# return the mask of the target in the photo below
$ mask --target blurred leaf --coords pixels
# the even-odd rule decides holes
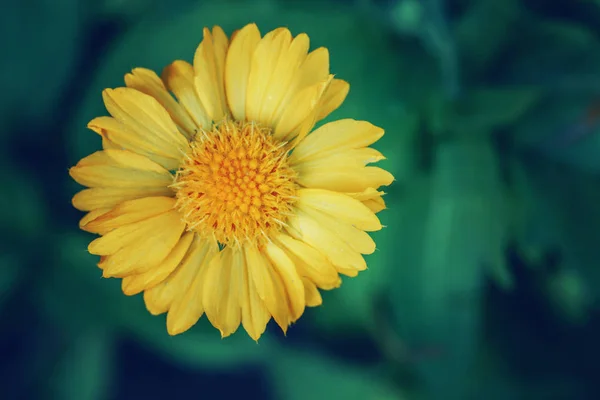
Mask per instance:
[[[554,140],[558,143],[561,139],[567,142],[572,129],[578,125],[583,119],[586,110],[593,98],[576,95],[557,95],[549,96],[540,100],[528,115],[524,116],[517,125],[512,128],[510,132],[511,141],[520,147],[539,148],[546,147],[547,143]],[[559,146],[562,152],[565,146]]]
[[[514,181],[514,189],[519,195],[523,203],[524,214],[528,216],[523,222],[518,239],[524,248],[543,249],[560,248],[562,263],[566,271],[570,271],[582,277],[581,282],[584,286],[576,291],[569,289],[561,295],[581,296],[577,291],[585,291],[600,285],[600,270],[597,266],[597,261],[600,257],[600,247],[598,243],[600,236],[600,177],[575,169],[564,164],[544,157],[537,153],[528,153],[513,167]],[[565,285],[573,285],[564,281],[558,283],[559,287]],[[569,300],[581,304],[577,298]]]
[[[49,117],[69,78],[73,77],[73,66],[78,53],[81,37],[81,29],[85,20],[85,6],[88,2],[77,0],[31,0],[27,2],[13,3],[12,7],[4,7],[0,17],[0,34],[4,37],[13,39],[0,41],[0,54],[5,55],[0,66],[0,83],[6,93],[11,93],[0,98],[0,122],[9,117],[16,118],[22,124]],[[45,60],[61,60],[58,62],[45,62]],[[43,73],[39,72],[43,64]]]
[[[540,400],[557,399],[584,399],[588,397],[581,385],[566,374],[549,376],[545,373],[541,376],[524,378],[515,368],[507,364],[506,346],[499,345],[495,340],[485,344],[478,364],[472,375],[473,390],[469,399],[501,400],[514,399]],[[497,336],[507,336],[506,321],[498,321]],[[541,350],[547,353],[546,348]],[[538,360],[542,362],[547,360]]]
[[[420,41],[404,38],[399,40],[399,43],[395,52],[401,55],[395,62],[395,77],[390,81],[399,81],[398,85],[389,86],[391,82],[387,82],[388,86],[395,91],[395,96],[401,99],[411,108],[420,108],[428,104],[430,97],[434,94],[441,91],[442,85],[442,76],[438,62],[434,56],[425,51]],[[377,75],[368,74],[373,77]],[[369,81],[373,81],[372,77]]]
[[[105,14],[112,16],[127,17],[135,17],[139,18],[143,13],[148,11],[152,7],[160,6],[160,2],[153,0],[103,0],[93,4],[97,9],[96,13]],[[174,5],[177,6],[179,2],[175,2]]]
[[[10,173],[0,173],[0,181],[8,187],[16,188],[14,190],[7,190],[0,197],[0,221],[2,222],[0,232],[10,228],[10,232],[6,232],[7,236],[12,240],[17,239],[25,239],[30,240],[42,233],[47,222],[46,217],[47,208],[42,196],[41,188],[34,184],[26,184],[32,181],[32,177],[26,175],[18,172],[12,172],[9,166],[5,166]]]
[[[542,142],[538,149],[560,162],[564,162],[587,173],[600,175],[600,136],[600,127],[593,127],[587,126],[580,118],[581,123],[571,125],[562,131],[558,131],[554,141],[548,142]]]
[[[383,378],[382,374],[372,368],[366,368],[339,362],[335,360],[313,352],[304,350],[303,351],[287,348],[277,353],[277,357],[271,360],[270,366],[271,380],[275,386],[276,398],[284,400],[298,400],[313,399],[317,400],[338,399],[398,400],[407,399],[399,391]]]
[[[458,47],[461,51],[465,79],[471,80],[481,75],[488,68],[499,60],[502,56],[502,51],[505,46],[514,43],[514,40],[519,38],[519,31],[515,29],[516,23],[521,16],[520,2],[516,0],[497,1],[493,0],[478,0],[472,2],[463,16],[459,19],[454,32]]]
[[[423,88],[428,89],[432,83],[437,83],[439,77],[439,87],[447,97],[454,97],[460,90],[461,83],[457,51],[457,47],[453,36],[450,31],[448,18],[446,16],[443,2],[434,0],[432,1],[419,1],[422,10],[419,27],[416,33],[421,47],[435,60],[435,74],[429,74],[433,80],[429,81],[420,79],[414,83],[420,84]],[[423,72],[429,72],[430,63],[424,62],[417,62],[410,57],[409,59],[417,68],[417,76],[422,76]],[[426,66],[428,69],[421,69]]]
[[[506,79],[553,87],[560,86],[565,80],[578,75],[590,77],[597,76],[597,72],[600,68],[600,42],[595,33],[582,24],[557,20],[546,20],[538,18],[530,18],[519,29],[519,39],[514,41],[512,60],[504,71]]]
[[[589,313],[592,299],[590,294],[591,290],[588,283],[584,281],[581,275],[574,270],[564,269],[550,277],[546,285],[546,290],[550,301],[561,318],[569,323],[576,324],[583,324],[589,321]]]
[[[575,93],[553,96],[543,100],[535,110],[524,118],[518,125],[513,128],[510,134],[511,139],[516,146],[522,150],[533,149],[555,160],[591,173],[600,174],[600,168],[600,121],[595,114],[600,95],[600,89],[596,96]]]
[[[424,208],[412,225],[402,225],[406,232],[397,236],[400,241],[411,235],[421,239],[411,239],[413,248],[406,253],[398,252],[411,264],[397,267],[391,294],[397,308],[396,315],[400,330],[411,347],[433,347],[442,352],[443,356],[420,362],[419,368],[430,391],[430,398],[460,399],[466,389],[468,371],[474,361],[480,333],[481,292],[486,265],[502,261],[505,228],[502,216],[504,205],[496,155],[484,136],[477,140],[445,143],[438,149],[428,200],[423,200]]]
[[[57,368],[54,382],[56,389],[55,398],[63,400],[101,400],[113,398],[112,391],[110,384],[116,371],[115,358],[115,346],[113,334],[106,330],[100,329],[95,329],[73,337],[70,346]]]
[[[391,18],[394,25],[398,31],[415,34],[422,25],[423,19],[423,8],[422,3],[416,0],[402,0],[397,2],[392,6],[391,13]]]
[[[527,113],[540,98],[541,89],[530,87],[516,87],[512,88],[502,87],[490,88],[484,87],[465,92],[459,99],[449,102],[442,100],[440,96],[432,98],[430,122],[433,131],[439,133],[447,132],[453,135],[481,135],[517,122],[522,117]]]
[[[167,334],[164,316],[153,316],[145,309],[142,296],[127,297],[120,291],[121,279],[104,279],[96,265],[97,257],[89,255],[86,250],[89,237],[82,234],[65,236],[61,241],[62,246],[52,278],[47,280],[42,290],[40,302],[43,306],[43,310],[67,329],[78,330],[96,326],[117,330],[132,336],[141,343],[181,364],[199,367],[226,368],[242,363],[251,363],[264,362],[275,348],[268,335],[263,336],[258,345],[241,331],[226,340],[222,340],[217,330],[212,327],[204,315],[190,331],[173,337]]]
[[[387,228],[390,236],[394,241],[394,250],[388,254],[388,262],[392,267],[388,283],[388,292],[395,308],[395,317],[401,336],[405,339],[411,339],[409,321],[404,321],[419,314],[413,314],[416,307],[414,301],[415,297],[414,288],[419,286],[420,275],[418,271],[422,261],[422,254],[421,250],[425,232],[425,221],[429,208],[429,201],[431,189],[431,181],[427,176],[416,175],[412,181],[408,183],[402,197],[394,202],[395,206],[388,211],[389,217],[395,223]]]

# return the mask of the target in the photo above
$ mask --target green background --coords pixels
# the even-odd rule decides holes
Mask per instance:
[[[600,344],[600,267],[600,1],[590,0],[372,0],[284,1],[102,0],[30,0],[5,6],[0,13],[0,180],[0,398],[77,400],[191,398],[417,400],[600,399]],[[293,34],[309,33],[312,49],[323,45],[330,50],[332,72],[352,85],[346,103],[328,119],[366,119],[387,130],[377,147],[388,157],[382,164],[398,178],[385,197],[388,208],[379,215],[387,228],[374,234],[379,249],[367,259],[369,269],[332,292],[323,293],[324,305],[307,311],[284,337],[272,323],[257,345],[243,331],[223,340],[205,318],[183,335],[169,337],[163,316],[153,318],[145,309],[141,296],[127,297],[120,292],[120,280],[103,279],[86,247],[92,236],[77,229],[81,215],[69,202],[79,188],[68,176],[68,168],[101,146],[98,136],[84,128],[91,118],[105,114],[100,94],[103,88],[123,86],[123,75],[136,66],[159,70],[176,58],[191,61],[204,26],[221,25],[227,33],[255,21],[263,33],[279,26],[288,26]]]

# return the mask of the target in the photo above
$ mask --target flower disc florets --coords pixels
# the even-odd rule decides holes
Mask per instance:
[[[294,172],[287,164],[288,151],[285,147],[285,143],[277,143],[273,138],[269,129],[261,127],[251,122],[239,122],[225,121],[217,125],[209,132],[202,131],[197,134],[191,145],[191,150],[177,173],[175,182],[173,186],[176,190],[177,205],[189,230],[193,230],[203,237],[213,237],[220,243],[226,245],[234,245],[270,237],[274,230],[279,230],[284,224],[286,217],[290,213],[296,189],[294,181]]]

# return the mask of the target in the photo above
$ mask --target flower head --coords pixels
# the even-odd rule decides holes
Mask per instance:
[[[146,305],[151,314],[167,313],[167,328],[170,335],[187,331],[204,313],[224,337],[236,331],[240,324],[257,341],[272,317],[283,331],[303,314],[305,307],[321,305],[320,290],[336,289],[341,283],[339,274],[354,276],[367,267],[362,255],[373,253],[376,245],[366,232],[382,229],[376,214],[385,207],[379,187],[393,182],[391,173],[368,164],[384,159],[378,151],[368,147],[383,135],[383,130],[367,122],[347,119],[329,123],[311,132],[315,124],[341,105],[350,86],[329,74],[328,51],[322,47],[309,53],[309,39],[304,33],[292,38],[290,31],[281,27],[261,37],[256,25],[251,24],[234,33],[230,42],[220,27],[204,30],[204,37],[195,54],[193,65],[178,60],[166,67],[161,77],[149,70],[138,68],[125,76],[126,87],[105,90],[102,98],[111,117],[98,117],[87,126],[101,136],[103,149],[83,159],[69,171],[74,180],[87,187],[72,198],[75,208],[88,212],[80,222],[81,229],[101,235],[89,244],[90,253],[99,255],[103,277],[122,277],[122,289],[127,296],[143,292]]]

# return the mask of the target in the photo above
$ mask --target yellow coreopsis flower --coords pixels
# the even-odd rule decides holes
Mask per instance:
[[[292,38],[289,29],[279,28],[261,37],[258,28],[252,23],[232,35],[231,43],[221,28],[204,29],[204,37],[195,54],[193,64],[177,60],[165,68],[161,77],[142,67],[125,76],[126,87],[105,90],[102,98],[111,117],[98,117],[87,126],[102,137],[103,150],[84,158],[69,171],[72,177],[87,188],[73,196],[74,207],[88,212],[80,222],[81,229],[101,235],[90,243],[88,252],[101,256],[99,264],[104,277],[121,277],[124,294],[131,295],[144,292],[145,305],[152,314],[167,313],[167,330],[171,335],[187,331],[204,313],[223,337],[234,333],[241,323],[251,337],[258,340],[272,316],[283,331],[303,314],[305,306],[321,305],[319,290],[339,287],[341,274],[352,276],[367,268],[362,255],[374,252],[375,244],[367,232],[382,228],[375,214],[385,207],[379,187],[393,182],[391,173],[368,164],[384,158],[377,150],[367,147],[383,136],[383,130],[367,122],[347,119],[329,123],[308,134],[317,122],[341,105],[349,90],[349,84],[330,75],[328,50],[322,47],[309,53],[309,38],[305,33]]]

